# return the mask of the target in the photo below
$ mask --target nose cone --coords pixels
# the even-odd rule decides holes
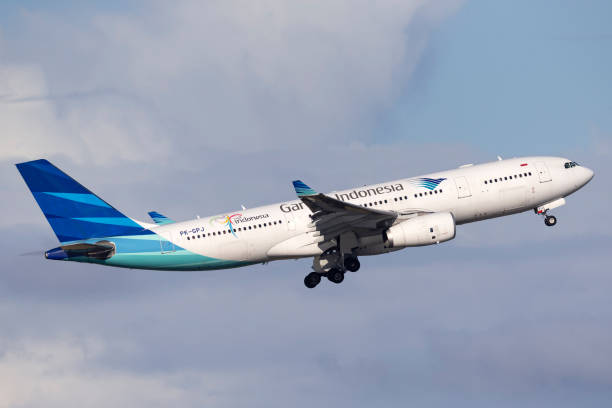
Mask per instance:
[[[581,185],[583,186],[585,185],[593,178],[594,174],[593,170],[590,169],[585,167],[580,167],[581,171],[580,178],[581,176]]]

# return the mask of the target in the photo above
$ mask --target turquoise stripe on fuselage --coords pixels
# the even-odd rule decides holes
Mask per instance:
[[[191,252],[181,247],[174,245],[160,236],[156,235],[142,235],[94,238],[82,241],[76,241],[71,243],[95,243],[101,240],[110,241],[116,245],[116,253],[110,259],[101,260],[85,257],[74,257],[66,260],[80,262],[93,263],[126,268],[183,271],[212,270],[239,267],[253,264],[258,262],[226,260],[209,257]],[[166,252],[162,252],[162,242],[164,248]],[[170,247],[175,250],[167,251]]]
[[[118,254],[107,260],[94,262],[106,265],[140,269],[149,269],[164,270],[187,271],[208,270],[232,268],[244,266],[256,263],[255,262],[224,260],[196,254],[186,250],[164,253],[130,253]]]

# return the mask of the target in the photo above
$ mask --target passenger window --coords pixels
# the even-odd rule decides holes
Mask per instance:
[[[505,180],[508,180],[508,177],[504,177]]]
[[[486,181],[485,179],[484,184],[488,184],[487,179]]]
[[[509,176],[510,179],[512,179],[512,176]]]
[[[384,200],[384,203],[387,203],[387,200]]]
[[[519,177],[522,178],[522,174],[519,174]]]
[[[530,172],[527,174],[530,176],[532,176],[532,173]]]
[[[187,237],[187,240],[190,240],[190,237]]]
[[[283,223],[281,222],[283,221],[279,220],[279,224]]]
[[[252,228],[252,226],[249,226],[248,229],[251,230]]]

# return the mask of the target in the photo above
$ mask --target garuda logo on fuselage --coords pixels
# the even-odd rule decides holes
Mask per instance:
[[[414,179],[411,179],[407,181],[408,183],[413,185],[417,187],[421,187],[425,188],[429,190],[433,190],[438,187],[441,182],[447,179],[445,178],[440,178],[436,179],[430,178],[418,178]]]

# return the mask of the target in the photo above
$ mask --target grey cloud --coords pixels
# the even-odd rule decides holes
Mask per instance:
[[[305,406],[313,401],[364,406],[379,400],[395,405],[414,400],[430,401],[439,407],[464,394],[473,396],[483,407],[499,393],[520,393],[550,401],[553,392],[566,389],[568,380],[578,389],[569,396],[588,389],[591,402],[609,397],[610,329],[600,323],[610,318],[608,292],[610,276],[597,267],[607,255],[570,249],[553,261],[526,246],[512,249],[525,255],[508,263],[508,256],[491,255],[466,259],[455,256],[464,250],[447,245],[429,250],[407,250],[388,259],[364,258],[364,270],[348,277],[343,286],[324,285],[317,292],[303,289],[300,281],[308,262],[285,262],[233,271],[221,271],[197,274],[145,273],[134,275],[134,271],[99,269],[116,283],[100,296],[93,287],[81,286],[52,298],[16,293],[4,298],[1,319],[10,322],[4,336],[5,352],[10,353],[22,339],[34,336],[45,345],[64,342],[67,334],[78,342],[93,341],[101,349],[72,369],[82,379],[87,374],[112,378],[113,373],[123,373],[127,378],[175,377],[190,401],[197,401],[211,391],[221,398],[216,405],[237,406],[250,399],[257,407],[273,400]],[[82,266],[80,278],[55,264],[44,269],[60,281],[91,279],[91,271]],[[123,275],[131,275],[138,283],[125,288]],[[214,386],[200,383],[201,378],[216,378]],[[553,244],[539,248],[544,254],[553,251]],[[20,309],[21,323],[9,317]],[[78,301],[74,300],[75,290],[85,291]],[[610,241],[585,243],[607,247]],[[136,389],[136,401],[142,401],[140,391]],[[34,278],[24,285],[37,286]],[[572,400],[558,404],[571,407]]]

